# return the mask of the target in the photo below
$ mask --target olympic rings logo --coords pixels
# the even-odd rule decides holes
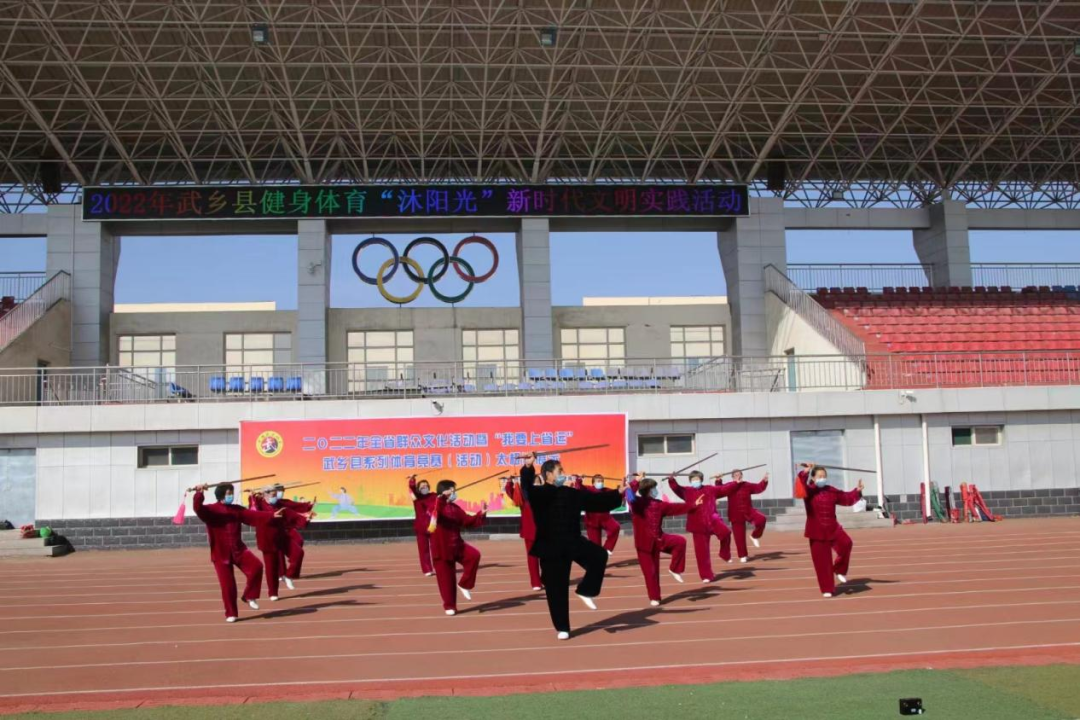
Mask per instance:
[[[463,301],[471,292],[475,285],[485,282],[496,272],[499,264],[499,254],[491,241],[478,235],[471,235],[458,242],[452,253],[437,239],[425,236],[412,240],[400,255],[392,243],[381,237],[366,238],[357,245],[352,256],[352,268],[362,282],[376,286],[383,297],[390,302],[401,305],[410,303],[418,297],[426,284],[431,289],[432,295],[444,303],[453,304]],[[473,267],[460,256],[462,249],[471,244],[480,244],[492,253],[491,266],[485,274],[477,275]],[[374,277],[367,275],[360,270],[360,256],[363,250],[376,245],[385,247],[392,256],[382,263]],[[443,295],[434,284],[446,275],[452,265],[459,278],[469,283],[464,291],[456,296]],[[384,287],[395,275],[400,266],[409,279],[416,283],[416,288],[406,296],[395,296]],[[421,265],[409,255],[414,248],[428,244],[439,250],[441,255],[425,273]]]

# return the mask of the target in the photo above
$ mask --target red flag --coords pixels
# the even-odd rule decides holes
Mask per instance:
[[[176,514],[172,520],[172,523],[176,525],[180,525],[184,524],[184,520],[186,512],[186,492],[184,498],[182,501]]]

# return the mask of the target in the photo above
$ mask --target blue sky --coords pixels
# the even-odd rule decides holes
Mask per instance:
[[[123,241],[116,288],[116,302],[228,302],[273,300],[283,309],[296,308],[296,239],[288,236],[202,237],[130,238]],[[713,233],[556,233],[552,235],[553,301],[556,305],[579,305],[583,296],[621,296],[722,295],[726,292]],[[909,232],[795,231],[788,233],[788,262],[917,262]],[[989,262],[1080,262],[1080,233],[1059,231],[1002,232],[971,232],[972,261]],[[332,261],[331,304],[340,307],[384,307],[388,304],[374,287],[363,284],[352,271],[352,251],[363,236],[336,236]],[[500,254],[499,270],[487,282],[477,285],[463,306],[514,306],[518,305],[517,265],[512,234],[490,235]],[[0,239],[0,272],[45,269],[45,239]],[[479,274],[490,268],[490,256],[484,248],[474,245],[462,251]],[[361,269],[372,276],[388,253],[379,247],[361,253]],[[465,286],[451,271],[439,283],[440,292],[457,295]],[[414,286],[400,270],[387,287],[394,294],[407,294]],[[426,271],[439,255],[432,247],[422,247],[413,253]],[[441,306],[426,289],[411,307]],[[401,252],[413,236],[387,236]],[[451,249],[462,236],[441,234],[438,238]]]

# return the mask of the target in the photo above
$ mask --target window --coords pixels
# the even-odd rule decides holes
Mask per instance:
[[[353,331],[347,333],[347,360],[349,364],[349,392],[384,389],[388,381],[413,379],[415,375],[413,363],[413,331]]]
[[[724,352],[724,326],[670,326],[671,359],[676,360],[684,360],[689,367],[699,365],[709,359],[722,356]]]
[[[225,335],[225,361],[228,373],[244,372],[245,374],[256,375],[273,373],[276,366],[292,364],[291,333],[231,333]]]
[[[176,363],[176,335],[125,335],[118,337],[118,364],[122,367],[157,368],[173,368]]]
[[[519,331],[515,329],[487,329],[483,330],[462,330],[462,350],[463,368],[467,376],[481,382],[498,382],[508,378],[515,378],[520,375],[519,364],[520,353],[519,344]]]
[[[952,440],[954,446],[995,446],[1001,444],[1002,426],[979,426],[977,427],[952,427]]]
[[[625,360],[625,328],[565,328],[560,331],[562,358],[567,366],[595,366],[622,367]]]
[[[177,446],[175,447],[140,447],[138,451],[138,468],[172,467],[198,465],[198,446]]]
[[[638,436],[638,456],[661,455],[689,455],[694,454],[695,438],[694,434],[674,434],[670,435],[644,435]]]

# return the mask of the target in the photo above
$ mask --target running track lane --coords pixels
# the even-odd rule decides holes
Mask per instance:
[[[31,710],[91,709],[183,703],[218,704],[285,698],[388,698],[419,694],[492,694],[640,685],[643,669],[652,684],[827,675],[909,668],[1080,662],[1080,519],[1063,519],[962,526],[909,526],[852,533],[856,546],[847,592],[829,601],[819,597],[804,539],[793,533],[768,533],[748,565],[714,563],[722,578],[712,585],[699,584],[692,556],[682,586],[663,574],[664,606],[649,608],[629,537],[621,539],[596,613],[571,599],[575,636],[569,643],[555,640],[542,595],[529,590],[521,542],[479,542],[484,557],[473,602],[460,601],[458,617],[444,617],[433,580],[420,575],[413,544],[308,547],[307,577],[276,604],[263,597],[261,612],[242,609],[242,622],[226,626],[206,550],[79,553],[63,559],[0,560],[0,713]],[[267,688],[253,678],[286,647],[290,656],[290,685]]]

